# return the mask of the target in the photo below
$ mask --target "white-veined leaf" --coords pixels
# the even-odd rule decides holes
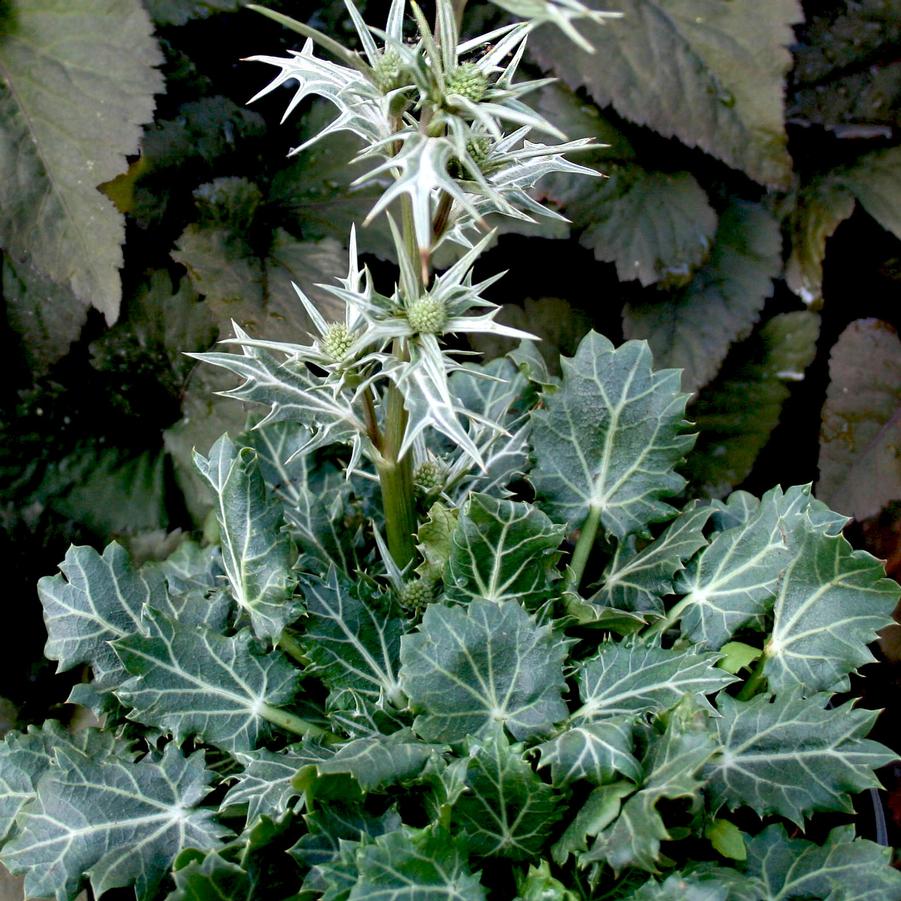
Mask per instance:
[[[650,350],[644,342],[629,342],[617,349],[605,338],[592,331],[581,343],[574,358],[563,358],[563,388],[545,398],[544,406],[532,415],[532,436],[536,465],[531,474],[540,503],[551,517],[578,529],[592,510],[599,515],[602,527],[620,539],[631,533],[645,533],[649,524],[672,518],[675,512],[664,499],[680,492],[686,481],[672,469],[693,444],[693,437],[684,434],[684,413],[687,396],[679,392],[679,373],[675,370],[652,371]]]
[[[476,597],[501,603],[508,600],[517,600],[525,606],[534,609],[551,594],[552,570],[559,556],[558,549],[563,539],[563,528],[554,525],[539,509],[525,503],[496,499],[484,494],[470,494],[451,536],[452,545],[444,579],[445,591],[449,600],[468,601]]]
[[[313,436],[312,430],[297,423],[277,422],[250,430],[243,436],[246,443],[258,451],[261,474],[268,487],[282,500],[289,529],[303,556],[298,566],[306,570],[325,570],[334,562],[343,573],[352,574],[356,562],[353,552],[353,536],[342,526],[351,504],[352,486],[345,473],[329,463],[316,467],[314,455],[303,450]]]
[[[271,722],[279,723],[280,713],[276,708],[291,701],[297,692],[300,672],[278,651],[263,655],[253,647],[252,635],[246,630],[231,638],[200,627],[183,627],[153,610],[146,612],[147,635],[134,635],[114,642],[114,650],[132,677],[116,691],[124,704],[133,708],[129,718],[172,731],[178,741],[194,736],[229,751],[247,751],[253,748]]]
[[[561,697],[564,684],[562,665],[566,650],[547,626],[538,626],[515,600],[499,604],[475,598],[464,608],[433,604],[426,609],[419,631],[402,636],[400,681],[417,715],[414,730],[427,741],[455,742],[495,724],[504,725],[518,740],[542,733],[568,714]]]
[[[150,901],[178,853],[187,847],[215,849],[230,832],[214,821],[214,810],[197,806],[211,790],[212,774],[205,769],[202,751],[185,758],[174,744],[169,744],[160,760],[148,758],[136,763],[108,759],[100,763],[90,762],[78,767],[64,766],[40,780],[36,799],[21,819],[21,832],[4,848],[2,860],[12,873],[26,873],[25,893],[31,897],[75,898],[86,874],[97,898],[109,889],[134,884],[137,901]]]
[[[423,901],[484,901],[486,895],[477,877],[470,872],[463,849],[453,836],[440,830],[432,829],[414,832],[403,828],[377,837],[373,842],[362,847],[357,856],[358,877],[347,897],[348,901],[402,901],[414,898]]]
[[[541,755],[540,767],[551,765],[553,785],[562,786],[583,779],[599,785],[613,781],[618,774],[637,783],[641,779],[642,773],[639,762],[633,755],[632,718],[623,716],[611,718],[588,724],[576,725],[537,747]]]
[[[293,780],[301,768],[331,756],[333,750],[313,742],[303,742],[276,752],[262,749],[238,755],[244,767],[227,793],[220,806],[220,811],[247,804],[246,826],[251,828],[263,815],[279,821],[287,812],[295,813],[303,808],[302,791],[295,787]]]
[[[855,838],[853,826],[841,826],[832,830],[823,844],[819,845],[801,838],[790,838],[782,824],[770,825],[748,843],[747,873],[755,878],[755,896],[782,900],[789,898],[827,898],[844,901],[895,901],[901,894],[901,872],[891,867],[891,849],[866,840]]]
[[[721,754],[711,765],[707,774],[715,806],[724,803],[733,808],[747,805],[762,816],[773,813],[787,818],[803,828],[805,816],[820,810],[853,811],[850,793],[880,785],[873,771],[896,756],[885,746],[863,738],[870,730],[879,712],[852,708],[852,701],[834,709],[823,709],[828,697],[822,694],[806,700],[795,693],[775,698],[761,694],[746,703],[722,694],[717,702],[722,716],[715,721],[720,736]]]
[[[308,619],[304,637],[304,648],[311,662],[307,672],[318,675],[331,690],[350,688],[376,699],[383,698],[395,701],[399,699],[398,666],[398,648],[404,624],[387,597],[370,596],[363,599],[347,579],[342,578],[333,567],[324,579],[312,578],[305,580],[303,587]]]
[[[604,861],[616,872],[630,866],[655,872],[660,853],[660,842],[671,837],[656,806],[662,799],[698,798],[704,783],[699,771],[716,751],[716,742],[709,727],[710,717],[694,702],[688,699],[672,713],[665,733],[652,742],[642,762],[645,776],[640,790],[626,800],[617,819],[599,835],[587,853],[578,856],[581,866]]]
[[[295,777],[295,785],[313,786],[315,794],[315,781],[323,777],[345,775],[353,778],[365,793],[375,792],[416,777],[439,746],[426,744],[417,740],[407,729],[389,736],[381,735],[356,739],[344,744],[333,754],[324,759],[305,765]]]
[[[807,693],[823,690],[836,691],[848,690],[848,674],[874,659],[867,646],[891,621],[892,613],[901,594],[901,586],[885,576],[884,564],[863,550],[855,551],[843,536],[828,523],[824,528],[801,517],[789,536],[792,555],[780,583],[774,606],[775,616],[771,634],[764,646],[764,673],[772,690],[781,692],[797,687]]]
[[[634,536],[628,536],[618,544],[613,558],[605,569],[600,587],[589,601],[623,610],[662,613],[664,608],[662,598],[672,592],[674,576],[684,568],[684,563],[708,543],[702,531],[714,510],[695,501],[673,520],[656,540],[637,552]]]
[[[127,743],[116,738],[113,734],[90,728],[72,734],[55,721],[49,720],[39,728],[30,725],[27,732],[9,731],[0,745],[0,843],[5,840],[19,813],[35,797],[37,784],[42,776],[60,758],[64,760],[79,759],[89,760],[106,759],[115,756],[125,759],[131,759]]]
[[[211,449],[207,459],[195,452],[195,465],[214,489],[224,565],[235,601],[248,616],[256,636],[277,641],[286,625],[298,617],[299,604],[292,599],[294,580],[291,572],[296,555],[289,536],[284,530],[281,504],[267,490],[260,472],[257,453],[249,448],[238,448],[224,434]]]
[[[793,488],[786,496],[778,486],[763,497],[754,514],[742,524],[715,534],[706,548],[676,577],[675,591],[686,596],[678,603],[682,613],[682,633],[701,647],[718,649],[743,625],[756,622],[771,608],[780,577],[791,556],[785,538],[785,530],[794,528],[798,517],[793,508],[803,490]]]
[[[168,593],[162,571],[158,569],[136,570],[122,545],[112,543],[106,547],[102,556],[90,547],[70,547],[60,568],[62,574],[43,578],[38,582],[38,593],[43,607],[48,636],[45,653],[48,658],[59,661],[59,670],[63,671],[79,664],[91,664],[97,687],[103,689],[115,686],[126,675],[108,642],[142,632],[141,611],[145,604],[161,609],[169,607]]]
[[[470,749],[465,778],[466,789],[453,806],[452,830],[466,835],[468,844],[475,854],[521,860],[530,859],[540,852],[554,825],[562,814],[559,797],[552,787],[543,782],[524,758],[521,744],[511,745],[501,729],[495,729],[483,739],[475,741]]]
[[[688,694],[696,696],[710,694],[735,681],[733,677],[715,665],[720,655],[686,650],[675,650],[645,645],[608,642],[602,646],[598,655],[582,664],[578,672],[579,693],[582,704],[576,715],[579,721],[589,722],[624,715],[635,716],[643,712],[661,712],[674,706]]]

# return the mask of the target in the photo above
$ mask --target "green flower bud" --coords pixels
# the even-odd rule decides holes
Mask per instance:
[[[424,579],[416,579],[405,584],[401,593],[400,602],[405,608],[413,610],[421,610],[434,600],[435,590],[435,584],[432,580]]]
[[[442,334],[447,320],[445,305],[442,300],[426,296],[418,299],[411,305],[408,311],[408,320],[411,327],[416,333],[433,334]]]
[[[373,70],[373,75],[377,85],[382,92],[386,94],[403,86],[406,82],[401,56],[395,50],[389,48],[377,62]]]
[[[335,322],[330,325],[326,333],[320,340],[321,352],[335,362],[340,362],[346,355],[353,343],[354,337],[343,323]]]
[[[427,495],[433,492],[443,489],[446,478],[446,472],[444,467],[440,464],[434,461],[426,461],[417,468],[413,477],[415,490],[423,495]]]
[[[474,103],[480,101],[486,92],[488,85],[487,76],[479,69],[475,63],[467,62],[457,67],[448,77],[446,87],[447,95],[457,94]]]

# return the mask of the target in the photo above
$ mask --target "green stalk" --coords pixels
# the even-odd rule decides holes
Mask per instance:
[[[600,521],[600,508],[591,506],[587,517],[584,523],[570,563],[570,585],[574,590],[578,590],[592,549],[594,545]]]
[[[329,731],[319,726],[280,708],[273,707],[267,704],[262,704],[259,711],[260,715],[271,723],[297,735],[308,737],[324,737],[333,735]]]
[[[415,535],[417,528],[414,501],[412,457],[409,453],[399,460],[398,456],[407,422],[407,413],[403,405],[403,398],[396,386],[392,385],[386,391],[386,415],[383,435],[382,460],[377,466],[381,487],[388,546],[395,563],[402,569],[413,559],[415,552]]]
[[[751,699],[758,691],[765,679],[764,672],[765,663],[767,658],[764,652],[757,660],[750,676],[739,691],[736,696],[738,700],[745,701]]]
[[[458,29],[462,26],[462,22],[465,8],[468,0],[453,0],[453,5]]]
[[[302,666],[306,666],[308,661],[299,643],[285,629],[278,640],[277,645],[281,650]]]

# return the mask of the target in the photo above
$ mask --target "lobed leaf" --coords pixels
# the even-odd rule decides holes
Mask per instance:
[[[350,688],[375,699],[399,700],[398,654],[404,623],[387,599],[374,596],[363,598],[346,578],[340,577],[333,566],[325,578],[309,578],[302,584],[308,618],[303,643],[310,662],[307,672],[318,675],[330,689]]]
[[[639,551],[634,537],[629,536],[618,544],[612,559],[605,569],[600,586],[590,600],[594,603],[601,602],[617,609],[663,613],[663,597],[673,592],[673,580],[684,567],[685,562],[708,543],[702,531],[714,510],[695,501],[687,507],[672,521],[658,538]]]
[[[172,731],[178,741],[194,736],[229,751],[249,751],[267,731],[268,722],[280,721],[276,708],[294,699],[299,681],[299,673],[279,651],[262,655],[253,646],[251,634],[246,630],[231,638],[203,628],[182,626],[153,610],[146,613],[147,635],[135,635],[115,641],[113,648],[132,678],[122,684],[115,693],[125,704],[133,708],[129,718]]]
[[[562,814],[557,793],[542,781],[522,755],[522,745],[511,745],[501,729],[496,729],[471,747],[465,777],[466,789],[453,806],[452,829],[465,835],[469,846],[475,854],[519,860],[533,859],[542,849],[555,823]]]
[[[101,555],[89,547],[70,547],[60,568],[61,575],[42,578],[38,584],[38,593],[43,607],[48,636],[45,653],[48,658],[59,661],[59,670],[64,671],[80,664],[91,664],[98,688],[106,689],[119,683],[125,674],[109,642],[142,632],[141,612],[144,604],[163,609],[167,605],[168,597],[164,578],[160,570],[136,571],[122,545],[111,543]]]
[[[764,646],[764,672],[772,691],[783,692],[797,687],[804,692],[848,690],[850,682],[848,674],[874,659],[866,646],[876,638],[877,632],[891,623],[892,612],[901,595],[901,586],[886,577],[883,564],[865,551],[854,551],[841,533],[803,520],[790,534],[792,556],[781,579],[774,606],[775,616],[771,633]]]
[[[591,511],[598,515],[604,528],[620,540],[630,533],[646,533],[649,524],[672,518],[675,512],[664,499],[680,492],[685,482],[672,469],[693,444],[693,438],[683,433],[686,396],[678,391],[678,373],[673,370],[653,371],[647,344],[630,341],[618,349],[593,331],[582,341],[574,358],[563,358],[563,389],[547,396],[543,407],[532,414],[532,439],[536,464],[530,476],[536,488],[539,504],[556,520],[578,529]]]
[[[702,696],[713,693],[734,681],[733,677],[715,665],[719,655],[686,650],[676,650],[635,643],[608,643],[602,645],[597,656],[580,665],[578,672],[579,695],[583,705],[576,714],[582,721],[591,722],[626,715],[632,717],[645,712],[660,713],[675,706],[686,695]]]
[[[623,327],[626,338],[643,338],[648,341],[657,365],[677,367],[683,369],[682,386],[684,390],[695,391],[715,376],[733,343],[742,340],[749,335],[773,289],[773,281],[782,271],[781,240],[778,222],[761,206],[734,201],[721,215],[715,242],[708,261],[696,274],[690,283],[675,295],[663,300],[628,303],[623,310]]]
[[[149,757],[137,763],[113,760],[64,766],[39,781],[36,799],[22,818],[21,831],[3,850],[3,862],[14,873],[25,873],[25,891],[28,896],[65,898],[77,895],[85,872],[97,897],[110,889],[133,884],[138,901],[150,901],[178,853],[186,848],[211,849],[219,846],[229,831],[215,822],[212,810],[197,806],[210,791],[212,774],[205,769],[201,751],[186,758],[170,743],[159,761]]]
[[[561,698],[564,683],[562,667],[566,649],[547,627],[538,626],[515,600],[500,604],[475,598],[464,608],[433,604],[426,609],[419,631],[402,636],[400,681],[417,716],[413,728],[426,741],[456,742],[498,723],[518,739],[524,739],[545,731],[568,714]]]
[[[290,539],[283,529],[282,505],[268,493],[259,470],[258,457],[252,449],[235,447],[227,435],[223,435],[210,450],[208,459],[195,452],[195,464],[216,493],[216,509],[220,530],[224,566],[234,599],[241,609],[248,615],[255,634],[259,637],[277,641],[286,625],[299,616],[299,605],[292,599],[294,580],[291,570],[296,556]]]
[[[478,598],[498,602],[516,600],[526,607],[534,608],[550,596],[554,567],[559,555],[558,550],[563,538],[563,529],[554,525],[541,511],[525,503],[496,499],[484,494],[472,493],[463,508],[451,537],[452,545],[444,580],[445,592],[448,600],[465,602]]]
[[[732,809],[746,805],[762,816],[773,813],[785,817],[803,828],[805,817],[819,810],[852,811],[850,793],[879,785],[873,771],[893,758],[892,751],[877,743],[863,738],[870,730],[878,713],[862,709],[854,710],[851,702],[834,709],[823,710],[828,697],[820,694],[806,700],[795,692],[774,698],[762,694],[745,703],[722,694],[717,701],[721,716],[716,722],[722,754],[711,763],[707,775],[714,805],[725,804]]]
[[[601,785],[611,782],[619,775],[635,782],[640,781],[642,774],[639,762],[633,755],[632,717],[622,716],[570,727],[554,738],[536,746],[541,755],[540,767],[551,766],[552,781],[555,786],[564,786],[580,780],[585,780]]]

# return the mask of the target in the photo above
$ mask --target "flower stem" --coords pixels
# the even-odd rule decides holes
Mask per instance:
[[[571,574],[570,579],[570,587],[577,590],[581,582],[590,553],[594,545],[600,521],[600,508],[591,506],[587,517],[584,523],[576,545],[570,565]]]
[[[407,423],[407,413],[403,405],[403,398],[396,386],[392,385],[386,391],[386,412],[381,461],[377,466],[381,487],[388,546],[395,563],[402,569],[413,559],[415,552],[414,534],[417,530],[414,501],[412,455],[406,454],[402,459],[398,457]]]

